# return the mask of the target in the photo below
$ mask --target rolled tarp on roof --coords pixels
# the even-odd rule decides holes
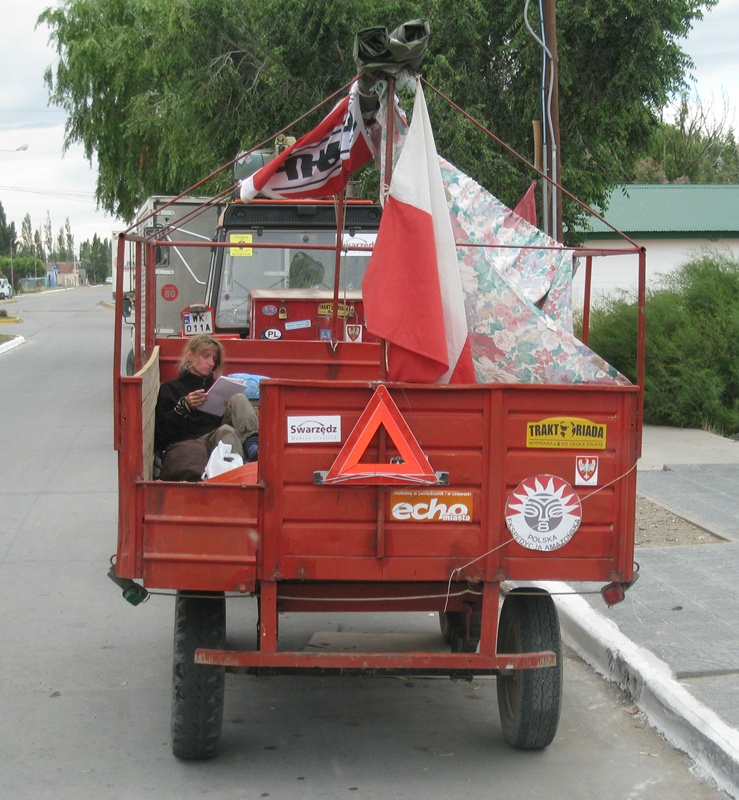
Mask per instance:
[[[356,34],[354,45],[354,61],[360,73],[374,73],[377,79],[377,73],[394,75],[404,69],[418,70],[423,60],[428,43],[430,32],[428,19],[417,19],[402,24],[389,33],[386,27],[377,26],[365,29]]]

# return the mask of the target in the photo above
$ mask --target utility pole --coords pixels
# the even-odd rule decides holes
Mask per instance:
[[[556,0],[544,0],[543,6],[544,14],[544,30],[547,53],[545,79],[545,105],[546,111],[544,123],[547,127],[546,141],[547,145],[547,173],[551,180],[561,185],[561,158],[559,117],[558,60],[556,22]],[[549,213],[550,229],[547,233],[561,243],[563,236],[562,213],[562,193],[558,186],[550,185],[548,194],[549,200]]]

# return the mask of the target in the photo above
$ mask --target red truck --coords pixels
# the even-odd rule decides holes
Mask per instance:
[[[386,380],[383,344],[368,331],[360,285],[383,217],[379,204],[347,201],[338,211],[335,201],[257,201],[227,205],[213,237],[208,285],[202,297],[183,297],[174,274],[166,289],[181,307],[182,329],[176,336],[157,333],[157,303],[156,248],[188,245],[172,239],[122,234],[119,247],[134,243],[135,300],[130,306],[119,284],[114,374],[116,447],[119,459],[119,528],[111,575],[134,605],[151,590],[176,592],[171,749],[180,758],[209,758],[217,753],[223,717],[225,672],[401,675],[496,676],[502,733],[515,748],[539,749],[551,744],[557,730],[562,696],[562,651],[556,606],[537,581],[600,582],[607,602],[617,602],[634,578],[635,465],[640,452],[642,385],[489,383],[460,385],[399,384]],[[229,373],[254,375],[259,384],[260,449],[258,461],[211,480],[176,482],[157,480],[153,414],[160,384],[174,377],[185,337],[203,329],[223,338]],[[280,644],[280,615],[316,612],[438,612],[440,623],[439,646],[428,650],[292,650]],[[226,612],[237,614],[246,595],[258,604],[258,631],[252,645],[235,649],[227,641]],[[132,376],[121,369],[125,322],[133,324],[143,352]],[[643,372],[643,320],[639,329],[640,376]],[[644,253],[639,256],[643,297]],[[589,269],[595,254],[583,252]]]

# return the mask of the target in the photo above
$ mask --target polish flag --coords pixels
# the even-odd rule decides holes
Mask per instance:
[[[346,185],[352,172],[360,168],[372,158],[365,136],[365,131],[357,92],[355,86],[348,96],[341,100],[316,128],[303,136],[256,172],[241,183],[240,194],[242,201],[247,202],[260,193],[272,198],[307,199],[338,194]]]
[[[388,342],[388,378],[393,381],[425,383],[475,383],[475,378],[468,338],[467,324],[455,242],[434,140],[421,83],[417,87],[412,120],[392,177],[377,238],[363,283],[363,297],[368,331]]]

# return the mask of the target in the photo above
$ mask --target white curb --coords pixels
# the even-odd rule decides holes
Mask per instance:
[[[739,800],[739,732],[724,722],[715,712],[698,701],[675,679],[668,665],[650,651],[627,638],[613,622],[600,615],[580,596],[567,593],[574,591],[568,584],[556,582],[542,582],[537,585],[553,594],[559,614],[564,640],[600,674],[626,692],[646,715],[649,722],[663,734],[671,744],[689,755],[703,773],[713,779],[719,787],[733,798]]]
[[[17,336],[13,339],[3,344],[0,344],[0,354],[1,354],[25,342],[25,338],[21,336]]]

